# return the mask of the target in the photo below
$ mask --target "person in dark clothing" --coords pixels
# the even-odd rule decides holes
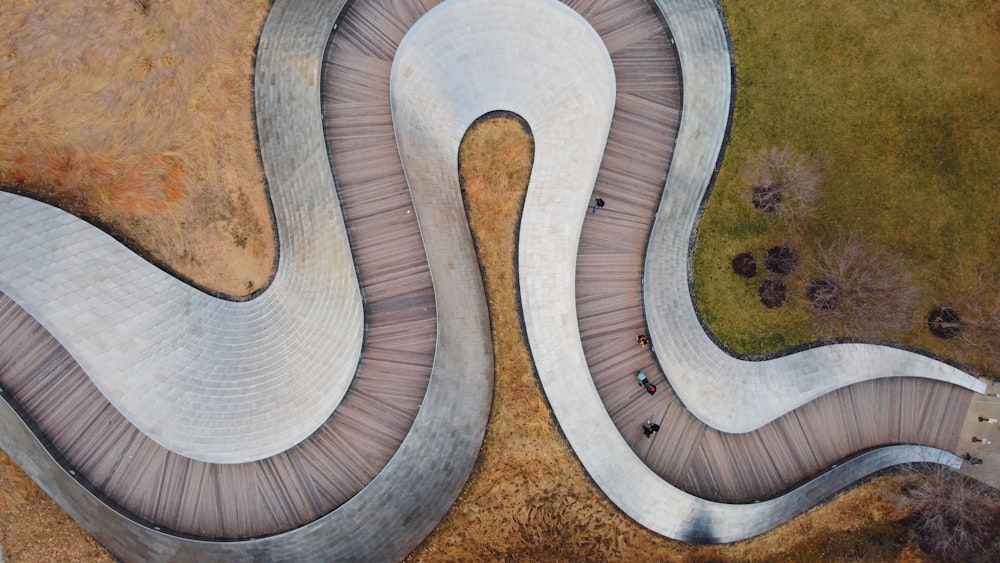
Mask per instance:
[[[647,420],[643,425],[643,432],[646,437],[650,437],[654,434],[659,431],[660,425],[654,423],[650,420]]]

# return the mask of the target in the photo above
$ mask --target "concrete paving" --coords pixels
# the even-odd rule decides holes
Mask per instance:
[[[525,322],[538,373],[563,431],[592,478],[623,511],[657,533],[688,541],[728,542],[765,532],[867,474],[898,463],[929,461],[957,467],[961,461],[951,454],[917,446],[895,446],[864,453],[781,497],[755,504],[727,505],[696,498],[661,480],[633,454],[605,412],[582,355],[574,305],[575,249],[604,146],[614,100],[614,76],[607,54],[595,32],[576,14],[552,0],[454,0],[431,11],[401,44],[392,75],[393,121],[429,257],[439,309],[438,352],[426,399],[409,435],[386,469],[352,500],[329,515],[291,532],[255,540],[211,543],[166,535],[112,510],[66,474],[8,406],[0,407],[1,445],[77,519],[113,551],[131,560],[230,560],[234,558],[317,560],[401,558],[429,533],[455,500],[472,468],[483,435],[492,386],[490,350],[480,341],[488,323],[461,205],[456,170],[458,142],[470,122],[484,112],[503,108],[521,114],[532,128],[536,144],[535,162],[522,221],[519,261]],[[826,369],[837,386],[879,375],[865,363],[975,386],[965,374],[934,370],[929,360],[880,347],[832,346],[824,360],[761,362],[747,365],[773,365],[777,383],[764,379],[764,368],[746,384],[733,385],[733,373],[696,321],[687,280],[689,243],[728,122],[732,62],[720,14],[711,0],[657,1],[673,32],[684,72],[684,110],[674,161],[648,257],[646,300],[654,344],[673,384],[692,388],[685,397],[704,420],[713,418],[725,428],[756,427],[819,394],[810,384],[828,385],[813,371]],[[343,4],[290,0],[274,5],[261,39],[256,78],[262,154],[273,193],[277,177],[292,183],[330,174],[309,146],[323,136],[319,124],[318,74],[325,41]],[[83,268],[63,246],[86,239],[82,250],[112,244],[54,212],[6,198],[21,211],[10,215],[44,213],[20,227],[57,224],[60,232],[6,244],[41,245],[49,257],[68,261],[51,273],[66,276]],[[133,265],[129,257],[104,249],[87,260],[101,259],[101,266],[139,272],[133,282],[145,289],[158,274]],[[50,287],[62,304],[35,306],[44,322],[77,301],[74,280]],[[31,289],[40,276],[21,268],[13,287],[43,302]],[[302,217],[304,253],[323,253],[311,242],[316,225]],[[339,214],[313,198],[304,205],[329,210],[322,217],[338,225]],[[305,337],[309,323],[299,332],[275,331],[284,341]],[[92,325],[85,309],[76,321],[59,321],[73,327]],[[20,260],[8,260],[0,269],[15,268]],[[158,312],[176,304],[164,297]],[[839,376],[845,367],[863,372]],[[746,417],[732,411],[750,405]],[[95,273],[93,284],[107,283]]]
[[[743,370],[720,369],[718,362],[740,361],[724,353],[707,337],[696,316],[688,283],[688,248],[724,138],[731,104],[732,64],[726,32],[717,6],[709,0],[677,0],[657,2],[673,35],[681,63],[684,93],[680,130],[662,204],[647,255],[645,303],[655,349],[664,368],[693,412],[710,424],[732,432],[754,429],[815,397],[855,381],[896,374],[893,370],[976,386],[979,380],[918,355],[882,347],[831,346],[824,356],[806,354],[766,363],[743,362]],[[888,466],[925,459],[956,466],[961,463],[954,455],[931,448],[884,447],[845,463],[797,489],[770,501],[749,505],[720,504],[693,497],[659,478],[633,453],[607,416],[582,354],[571,280],[567,281],[565,256],[574,253],[592,191],[564,183],[547,189],[533,180],[527,195],[520,234],[519,273],[526,330],[538,374],[562,430],[591,477],[618,507],[631,517],[659,534],[687,541],[728,542],[758,534],[775,527],[857,479]],[[543,150],[534,121],[527,119],[536,135],[536,150]],[[757,365],[756,378],[741,375]],[[599,67],[603,59],[597,56],[589,65]],[[685,360],[680,370],[675,363],[678,355]]]
[[[693,305],[689,260],[704,200],[726,134],[732,85],[731,61],[724,27],[711,1],[658,1],[672,29],[681,61],[685,95],[680,129],[658,216],[652,231],[646,258],[644,299],[653,347],[674,389],[694,415],[712,427],[732,433],[749,432],[822,395],[852,383],[878,378],[901,376],[923,377],[949,382],[983,393],[985,383],[947,364],[905,350],[870,344],[843,344],[824,346],[765,361],[751,361],[731,356],[716,345],[704,331]]]
[[[275,455],[299,443],[323,424],[341,401],[356,371],[364,328],[362,301],[326,152],[319,112],[304,113],[305,96],[318,97],[321,60],[316,57],[284,61],[282,73],[258,72],[255,83],[260,94],[285,96],[278,105],[260,112],[259,138],[280,240],[280,259],[271,287],[251,301],[233,302],[207,295],[161,271],[95,227],[53,207],[12,194],[0,193],[0,288],[33,315],[66,347],[110,402],[137,427],[168,450],[202,461],[221,463],[247,462]],[[302,84],[298,89],[278,83],[291,75]],[[326,37],[316,39],[320,55]]]
[[[477,263],[454,259],[446,265],[451,272],[433,272],[439,313],[438,347],[423,406],[398,451],[373,481],[347,503],[322,518],[289,532],[258,539],[213,542],[169,535],[151,524],[138,522],[112,508],[69,475],[7,402],[0,401],[0,446],[74,518],[119,558],[128,561],[222,561],[245,560],[292,561],[399,561],[432,531],[458,497],[477,459],[491,405],[493,382],[489,321]],[[311,0],[285,0],[273,6],[262,33],[257,60],[256,96],[262,155],[271,189],[275,190],[275,169],[299,170],[304,163],[295,144],[304,143],[303,149],[321,141],[319,74],[327,39],[346,2],[315,2]],[[444,241],[448,249],[427,244],[428,254],[467,256],[472,250],[460,242]],[[314,120],[318,127],[282,129],[303,120]],[[320,172],[303,168],[302,177]]]

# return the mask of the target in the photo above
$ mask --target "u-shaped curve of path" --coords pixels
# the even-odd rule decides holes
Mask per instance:
[[[492,357],[485,300],[480,282],[449,287],[441,275],[434,287],[462,314],[438,319],[434,362],[420,408],[400,446],[379,473],[355,495],[332,511],[293,529],[261,538],[216,541],[169,532],[106,501],[107,497],[77,475],[43,435],[24,416],[23,407],[0,400],[0,446],[79,522],[115,554],[128,560],[213,560],[256,559],[308,561],[401,559],[432,530],[458,496],[478,456],[488,416],[492,392]],[[309,0],[287,0],[273,6],[263,29],[257,61],[255,88],[261,151],[272,194],[292,187],[306,192],[302,213],[338,209],[323,131],[320,87],[324,55],[331,33],[347,2],[316,3]],[[21,235],[41,245],[48,229],[68,227],[108,247],[114,244],[75,219],[31,200],[5,195],[3,202],[16,201],[18,211],[46,214],[60,222],[35,224],[38,229]],[[479,280],[476,261],[452,260],[447,266],[463,280]],[[308,494],[310,483],[278,483],[275,494],[295,497]],[[131,254],[123,246],[105,253]],[[446,249],[428,248],[428,254],[444,254]],[[285,407],[283,416],[294,415],[295,407]],[[211,514],[214,506],[193,506]],[[449,251],[461,250],[459,243],[450,243]],[[353,373],[357,357],[347,359]],[[335,242],[347,246],[342,232]],[[470,246],[464,256],[475,256]],[[150,277],[163,274],[145,270]],[[198,478],[190,473],[182,480]],[[268,499],[260,499],[266,511]],[[296,390],[308,395],[309,388]],[[239,468],[248,464],[227,464]]]
[[[314,432],[338,406],[352,381],[361,349],[364,320],[360,293],[324,146],[318,143],[307,148],[285,135],[275,134],[264,140],[270,150],[294,163],[280,169],[266,159],[280,246],[279,263],[271,285],[256,298],[242,303],[209,296],[156,268],[100,230],[53,207],[9,193],[0,193],[0,289],[32,314],[66,347],[109,401],[134,425],[162,446],[190,458],[212,463],[241,463],[265,458],[287,450]],[[300,124],[294,135],[322,135],[322,122],[314,120]],[[277,122],[260,127],[263,133],[281,129]]]
[[[709,339],[697,319],[688,285],[689,244],[725,138],[731,100],[732,61],[727,36],[718,7],[709,0],[657,1],[657,5],[671,30],[681,64],[684,92],[680,128],[659,212],[647,252],[644,292],[647,317],[659,362],[688,408],[710,425],[732,433],[755,429],[811,400],[848,384],[880,377],[907,375],[941,380],[983,392],[984,384],[964,372],[920,355],[888,347],[852,344],[828,346],[766,362],[747,362],[729,356]],[[529,186],[520,234],[519,275],[526,328],[536,368],[556,417],[573,448],[596,483],[625,512],[654,531],[678,539],[713,542],[733,541],[764,532],[863,476],[892,465],[922,460],[958,465],[956,456],[931,448],[896,446],[870,451],[777,498],[756,504],[738,505],[711,502],[691,496],[659,478],[632,451],[605,413],[581,349],[579,330],[575,321],[575,295],[559,282],[566,275],[564,256],[574,252],[590,199],[590,191],[531,191]],[[573,230],[552,228],[553,220]]]
[[[872,470],[905,461],[934,461],[955,465],[956,458],[932,449],[904,446],[879,449],[864,455],[782,497],[754,505],[725,505],[691,497],[657,478],[629,451],[618,448],[625,443],[608,420],[589,380],[579,378],[582,353],[566,364],[561,351],[577,352],[579,334],[573,335],[575,316],[565,314],[572,311],[572,270],[566,270],[566,244],[578,236],[590,190],[549,191],[536,189],[528,195],[522,233],[522,285],[526,320],[535,360],[552,405],[569,440],[596,481],[622,509],[652,530],[683,540],[730,541],[765,531]],[[453,466],[463,463],[447,453],[468,450],[470,438],[461,435],[465,428],[455,420],[477,416],[465,393],[481,397],[481,378],[432,379],[427,399],[410,435],[388,469],[357,497],[330,515],[299,529],[269,538],[220,544],[168,536],[124,518],[79,489],[54,463],[43,461],[48,454],[20,424],[3,441],[31,455],[18,457],[37,476],[54,484],[56,495],[74,507],[78,519],[100,522],[101,540],[137,557],[180,557],[287,556],[324,558],[353,554],[396,556],[404,554],[429,531],[428,524],[413,526],[413,515],[428,510],[442,515],[449,495],[435,495],[432,503],[424,488],[402,501],[395,497],[411,483],[424,477],[430,487],[457,472]],[[707,187],[728,116],[728,98],[692,95],[695,87],[724,88],[728,96],[729,56],[717,8],[708,1],[658,2],[678,43],[687,91],[675,162],[681,154],[679,169],[670,171],[663,210],[674,189],[693,191],[696,205]],[[309,3],[289,1],[275,7],[266,27],[257,79],[258,96],[286,104],[285,110],[261,116],[263,120],[291,120],[292,128],[273,121],[269,126],[280,133],[268,140],[280,146],[300,132],[315,140],[313,126],[294,127],[317,115],[296,115],[315,107],[308,97],[297,96],[314,88],[317,37],[328,31],[344,3],[314,6]],[[419,184],[420,178],[458,188],[447,176],[454,173],[454,162],[426,165],[419,141],[434,137],[426,134],[440,124],[396,102],[410,135],[401,136],[400,151],[407,164],[407,174]],[[454,194],[416,188],[414,198],[419,216],[443,227],[454,218],[434,216],[436,212],[454,216]],[[482,31],[501,31],[504,25],[517,28],[538,2],[505,1],[490,23],[483,24]],[[288,180],[318,172],[313,151],[300,156],[289,146],[283,156],[290,161]],[[459,283],[478,283],[478,277],[440,257],[439,267],[432,266],[435,282],[450,279]],[[670,320],[650,323],[654,343],[661,352],[671,346]],[[665,279],[685,278],[689,230],[673,232],[683,244],[685,258],[680,269],[662,272]],[[466,325],[440,331],[438,342],[469,339]],[[663,213],[650,245],[650,265],[661,253],[659,240]],[[475,353],[459,353],[443,366],[463,369]],[[691,307],[686,282],[683,292],[663,306]],[[570,285],[568,310],[563,296],[551,294],[564,283]],[[387,543],[383,526],[406,531]],[[596,164],[581,162],[580,178],[593,174]],[[479,56],[506,56],[502,50],[478,50]],[[569,144],[576,129],[553,138]],[[5,423],[18,420],[7,410],[0,410]],[[539,178],[562,179],[557,170],[552,175],[539,173]],[[262,153],[268,158],[263,137],[269,127],[262,127]],[[468,326],[488,326],[482,317]],[[294,59],[301,66],[278,68]],[[603,146],[603,139],[587,139],[594,146]],[[460,78],[445,71],[438,78]],[[538,71],[537,78],[543,79],[549,68]],[[556,213],[569,220],[551,221]],[[34,212],[34,203],[19,204]],[[530,105],[518,112],[531,115]],[[473,119],[479,110],[467,109]],[[447,105],[439,116],[449,116]],[[344,523],[358,522],[356,530]],[[382,552],[369,551],[380,544]],[[456,237],[444,237],[444,245]]]

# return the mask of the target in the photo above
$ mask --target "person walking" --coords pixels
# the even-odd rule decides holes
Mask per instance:
[[[654,434],[658,432],[661,426],[657,424],[648,419],[643,425],[643,432],[646,438],[650,438]]]
[[[596,198],[594,207],[593,208],[593,213],[596,213],[599,208],[603,208],[605,205],[605,201],[601,198]]]

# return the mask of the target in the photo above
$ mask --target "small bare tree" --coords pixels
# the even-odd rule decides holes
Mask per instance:
[[[1000,378],[1000,274],[988,274],[978,267],[959,281],[958,298],[955,308],[961,314],[954,331],[955,339],[960,343],[962,359],[975,367],[982,375],[995,379]]]
[[[758,288],[758,296],[760,301],[766,308],[773,309],[782,306],[785,302],[787,291],[786,285],[779,279],[775,277],[769,277],[762,282]]]
[[[818,325],[832,335],[871,336],[880,332],[903,329],[909,324],[917,301],[917,294],[907,269],[902,261],[873,250],[869,245],[854,237],[840,237],[821,250],[813,261],[807,295],[812,305],[813,316]]]
[[[776,212],[790,216],[800,216],[812,209],[817,198],[817,188],[820,177],[817,164],[812,160],[794,151],[788,144],[781,148],[774,146],[762,148],[750,154],[742,169],[742,176],[752,186],[751,201],[757,211],[766,212]]]
[[[962,476],[943,466],[936,465],[931,468],[912,471],[910,482],[897,497],[899,507],[910,510],[909,518],[911,538],[926,552],[944,561],[996,561],[1000,559],[1000,491],[973,479]]]

